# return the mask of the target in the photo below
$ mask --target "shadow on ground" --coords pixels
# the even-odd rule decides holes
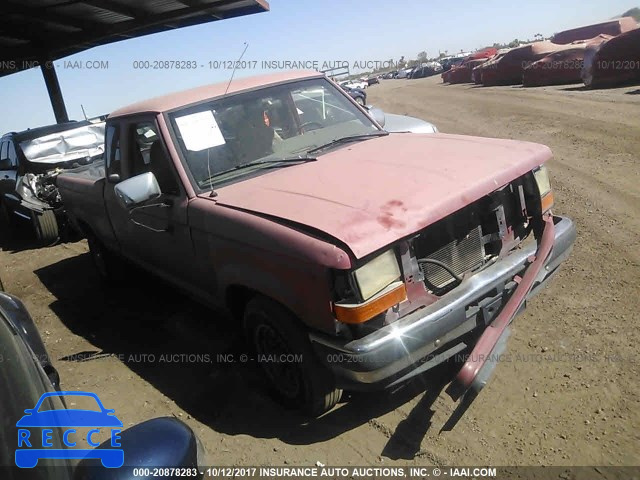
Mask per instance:
[[[588,91],[593,90],[588,87],[584,85],[580,85],[582,86],[573,86],[565,88],[562,88],[561,90],[570,92],[575,91]]]
[[[45,248],[52,245],[43,245],[37,241],[32,225],[29,221],[19,219],[8,221],[0,217],[0,250],[12,253],[15,253],[27,250],[32,250],[41,248]],[[51,243],[53,245],[59,243],[73,243],[78,241],[82,238],[69,228],[64,228],[58,241]]]
[[[628,87],[633,85],[638,81],[632,81],[619,84],[606,86],[601,86],[593,88],[594,87],[588,87],[584,85],[577,87],[572,87],[561,89],[567,91],[591,91],[604,90],[602,91],[610,90],[614,90],[620,88]],[[640,94],[640,90],[636,90],[627,92],[625,93],[631,95]]]
[[[392,458],[413,458],[420,449],[421,441],[431,425],[432,404],[453,375],[452,365],[447,364],[424,375],[394,392],[344,395],[350,399],[319,419],[309,420],[291,412],[286,412],[267,395],[264,382],[255,363],[238,361],[242,354],[249,354],[239,331],[225,314],[209,310],[160,281],[142,272],[133,271],[126,283],[116,288],[103,288],[87,253],[39,269],[35,273],[57,299],[49,306],[72,332],[83,337],[96,346],[95,350],[74,353],[58,360],[72,362],[88,361],[108,355],[116,355],[134,372],[177,403],[188,414],[219,432],[232,435],[247,434],[259,438],[278,438],[289,444],[311,444],[332,438],[368,422],[390,439],[382,454]],[[408,417],[392,431],[387,431],[371,420],[398,408],[419,395],[423,396]]]

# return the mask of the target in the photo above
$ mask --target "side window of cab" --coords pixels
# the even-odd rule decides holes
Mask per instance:
[[[119,129],[117,125],[109,125],[106,130],[105,149],[105,161],[107,174],[107,178],[112,182],[118,182],[121,178],[122,173],[121,170],[121,162],[120,139]]]
[[[1,142],[0,147],[0,170],[16,170],[18,161],[17,159],[17,155],[13,141],[9,139],[6,139]]]
[[[0,170],[8,169],[9,167],[9,163],[7,160],[7,150],[8,142],[4,140],[3,139],[0,143]]]
[[[10,162],[12,167],[16,168],[18,164],[18,159],[16,150],[14,142],[10,140],[8,143],[7,158],[8,158]]]
[[[179,190],[178,183],[170,157],[166,154],[166,149],[155,122],[149,121],[135,123],[131,126],[130,130],[129,144],[131,151],[129,170],[133,176],[152,171],[163,194],[179,194]]]

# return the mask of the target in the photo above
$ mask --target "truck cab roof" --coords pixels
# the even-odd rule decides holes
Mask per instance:
[[[301,71],[290,71],[279,73],[245,78],[202,86],[142,101],[120,108],[109,115],[110,119],[118,117],[151,112],[159,113],[194,104],[213,98],[280,83],[307,78],[313,78],[324,77],[322,72],[303,70]]]

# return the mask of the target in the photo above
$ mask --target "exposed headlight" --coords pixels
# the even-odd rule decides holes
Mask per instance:
[[[545,166],[541,166],[536,170],[534,171],[534,175],[540,194],[541,198],[542,197],[551,191],[550,181],[547,168]]]
[[[541,199],[542,211],[544,213],[551,209],[554,203],[554,199],[547,168],[543,165],[534,171],[534,177],[536,181],[540,195]]]
[[[400,271],[397,259],[393,250],[389,250],[376,257],[361,267],[354,271],[354,275],[356,282],[363,300],[367,300],[386,287],[400,278]]]

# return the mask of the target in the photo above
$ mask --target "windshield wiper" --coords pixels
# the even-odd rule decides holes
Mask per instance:
[[[255,160],[255,161],[240,165],[234,167],[217,173],[213,175],[201,183],[201,188],[210,185],[214,179],[229,173],[261,165],[269,165],[263,168],[277,167],[281,164],[287,164],[281,166],[287,166],[291,164],[306,163],[316,161],[318,158],[311,156],[293,156],[295,157],[275,158],[268,158]]]
[[[257,160],[234,168],[234,170],[240,168],[249,167],[255,165],[275,164],[282,163],[305,163],[315,161],[317,161],[317,157],[302,155],[300,156],[289,157],[281,158],[276,158]]]
[[[338,144],[362,140],[389,135],[389,132],[383,131],[378,131],[365,134],[351,135],[332,140],[331,142],[312,148],[306,152],[310,154]]]

